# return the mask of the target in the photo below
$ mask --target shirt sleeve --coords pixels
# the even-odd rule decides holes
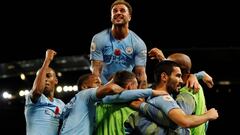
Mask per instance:
[[[25,95],[25,105],[32,104],[31,98],[30,97],[32,93],[30,92],[29,94]]]
[[[181,93],[177,96],[176,101],[180,107],[185,113],[190,115],[194,113],[195,103],[195,101],[192,95],[185,93]]]
[[[148,101],[151,104],[159,109],[161,109],[167,116],[168,114],[168,112],[172,109],[176,108],[180,108],[176,101],[169,95],[167,95],[169,94],[165,95],[154,97]]]
[[[160,109],[157,108],[152,105],[145,102],[143,102],[140,106],[140,111],[141,113],[152,121],[159,125],[159,126],[163,126],[170,127],[177,126],[172,122],[171,122],[164,112]]]
[[[146,66],[147,58],[147,50],[146,46],[144,42],[139,42],[139,44],[137,46],[135,58],[135,65],[138,66]]]
[[[102,49],[103,47],[100,40],[99,39],[97,35],[95,35],[92,40],[91,42],[90,51],[90,60],[98,60],[103,61],[103,56]]]
[[[194,74],[197,78],[199,80],[203,79],[205,72],[206,71],[202,71],[198,72]]]
[[[91,101],[96,102],[100,100],[101,99],[97,98],[97,88],[91,88],[87,91],[91,91],[89,93],[84,96],[88,96],[89,96]],[[88,94],[89,94],[90,95],[88,95]]]
[[[94,103],[98,101],[99,101],[99,100],[96,95],[97,89],[98,88],[91,88],[89,89],[83,90],[79,92],[64,106],[62,116],[61,114],[61,119],[66,119],[64,118],[68,117],[69,114],[73,108],[74,108],[75,104],[79,104],[78,102],[80,101],[76,99],[79,98],[77,99],[81,99],[80,102],[87,101],[87,105],[89,103]]]
[[[102,99],[103,103],[117,103],[128,102],[139,98],[143,98],[148,97],[152,95],[152,89],[140,89],[136,90],[126,90],[122,92],[119,94],[113,95],[109,95],[107,96]]]
[[[26,102],[25,100],[25,105],[29,105],[34,104],[36,105],[42,103],[40,102],[45,103],[47,102],[47,98],[44,94],[40,94],[42,95],[37,99],[36,103],[32,102],[31,95],[32,97],[32,91],[30,91],[30,93],[25,96]]]

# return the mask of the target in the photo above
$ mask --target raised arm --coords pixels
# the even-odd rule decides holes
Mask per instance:
[[[46,52],[45,58],[43,63],[42,66],[37,73],[36,78],[35,78],[31,92],[32,92],[31,97],[32,101],[35,102],[36,102],[43,92],[45,87],[46,75],[47,69],[48,69],[51,62],[56,54],[56,52],[54,50],[48,49]]]
[[[205,84],[210,88],[212,88],[214,84],[212,77],[204,71],[200,71],[200,72],[194,74],[197,78],[198,79],[200,80],[201,78]]]
[[[200,72],[194,74],[190,74],[186,82],[186,87],[190,88],[194,88],[193,89],[195,93],[199,91],[200,87],[201,87],[198,80],[201,80],[202,79],[205,84],[210,88],[212,88],[214,84],[212,77],[209,75],[204,71],[200,71]]]

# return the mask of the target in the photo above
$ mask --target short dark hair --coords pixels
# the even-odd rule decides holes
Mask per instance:
[[[163,72],[164,72],[168,75],[171,75],[172,72],[174,67],[178,67],[180,68],[179,64],[176,63],[176,62],[168,60],[166,60],[159,62],[156,66],[154,72],[154,78],[155,84],[158,84],[160,81],[160,77]]]
[[[81,75],[78,80],[77,83],[78,89],[81,90],[81,87],[84,82],[88,79],[91,74],[92,73],[86,73],[88,74]]]
[[[114,74],[113,78],[113,82],[122,87],[125,87],[129,81],[130,80],[132,80],[136,78],[136,75],[132,72],[124,70],[120,71],[119,71]]]
[[[124,4],[126,7],[127,5],[127,7],[129,11],[130,15],[132,15],[132,7],[129,3],[124,0],[116,0],[116,1],[112,3],[111,7],[111,11],[113,7],[118,4]]]

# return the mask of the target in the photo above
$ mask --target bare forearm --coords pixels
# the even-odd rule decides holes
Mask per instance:
[[[136,67],[135,71],[136,77],[139,83],[139,87],[137,88],[143,89],[148,87],[147,80],[147,76],[145,71],[145,67]]]
[[[103,62],[101,61],[100,61],[95,60],[91,61],[91,68],[92,74],[97,75],[95,76],[100,76],[100,75],[102,71],[103,66]]]
[[[109,82],[109,83],[105,85],[98,88],[97,91],[97,96],[96,94],[97,98],[101,99],[102,98],[103,98],[108,95],[118,94],[122,92],[124,89],[116,84],[115,84],[111,82]]]
[[[218,113],[216,109],[215,108],[211,108],[211,109],[207,111],[203,114],[198,116],[197,115],[193,115],[189,116],[190,121],[192,122],[190,126],[189,124],[189,127],[194,127],[206,122],[210,120],[216,120],[218,117]]]
[[[41,95],[42,94],[45,87],[46,75],[47,70],[49,67],[49,65],[53,59],[56,54],[56,52],[54,50],[48,49],[46,52],[45,58],[42,66],[38,72],[34,81],[32,89],[32,97],[33,101],[36,101]]]
[[[208,115],[205,114],[201,115],[187,115],[180,109],[171,109],[173,110],[169,111],[168,115],[171,120],[178,125],[182,127],[187,128],[195,127],[204,123],[208,121],[209,119]]]
[[[40,94],[38,95],[42,94],[45,87],[45,83],[46,73],[47,68],[48,68],[51,61],[52,60],[46,59],[45,59],[43,64],[39,71],[38,72],[33,84],[32,91],[33,89],[33,94]]]
[[[190,128],[198,126],[208,121],[210,119],[205,115],[198,115],[200,116],[194,115],[188,115],[188,119],[187,119],[189,122],[189,126],[188,124],[187,128]]]

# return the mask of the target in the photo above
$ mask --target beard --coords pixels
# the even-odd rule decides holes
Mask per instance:
[[[177,96],[179,94],[179,90],[175,91],[177,90],[173,90],[172,95],[175,100]]]
[[[175,95],[179,94],[179,89],[177,88],[172,87],[174,86],[167,86],[167,91],[171,94]]]

